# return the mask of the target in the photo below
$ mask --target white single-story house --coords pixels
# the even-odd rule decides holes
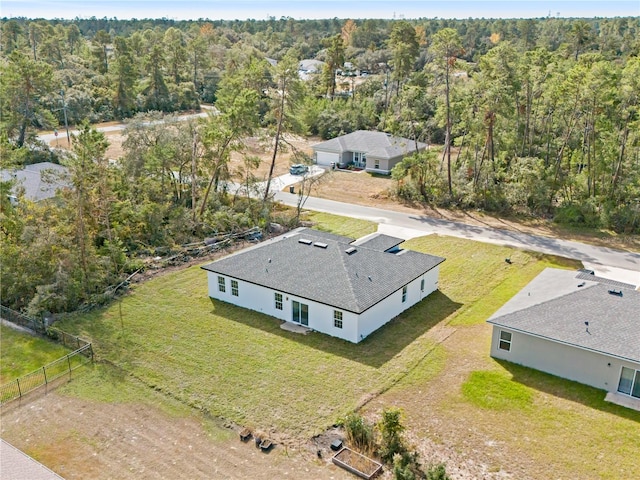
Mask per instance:
[[[213,299],[223,301],[259,312],[355,343],[359,342],[403,312],[420,301],[438,288],[439,266],[445,258],[402,249],[398,247],[404,240],[382,234],[373,234],[358,240],[305,228],[301,228],[230,255],[202,267],[207,272],[209,296]]]
[[[359,130],[342,136],[331,139],[313,146],[314,160],[318,165],[327,166],[333,165],[343,168],[352,165],[358,168],[362,168],[369,172],[385,174],[390,174],[392,168],[406,156],[425,150],[428,145],[413,140],[394,136],[383,132]]]
[[[640,292],[634,290],[635,286],[598,277],[587,271],[571,271],[547,268],[495,313],[488,321],[493,326],[491,354],[494,358],[506,360],[607,391],[607,400],[640,410]]]
[[[42,162],[34,164],[26,165],[22,168],[18,169],[4,169],[0,170],[0,178],[4,181],[12,180],[15,182],[12,189],[13,201],[17,200],[18,194],[21,190],[25,198],[34,201],[39,201],[53,197],[58,189],[69,187],[70,183],[68,180],[68,169],[61,165],[50,162]]]

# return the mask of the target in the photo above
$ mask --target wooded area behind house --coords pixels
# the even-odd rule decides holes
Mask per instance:
[[[398,198],[440,206],[552,218],[560,222],[633,234],[640,233],[640,17],[603,19],[353,20],[295,20],[291,18],[238,21],[198,21],[90,19],[60,20],[2,19],[0,106],[2,169],[43,161],[51,161],[68,166],[71,187],[52,200],[35,203],[23,198],[14,206],[7,198],[12,183],[1,182],[1,303],[33,314],[62,312],[107,301],[112,287],[143,266],[142,259],[191,241],[274,222],[294,223],[297,218],[276,212],[268,190],[258,197],[231,195],[222,187],[230,179],[249,186],[260,180],[270,181],[276,159],[283,149],[291,150],[288,135],[317,135],[326,139],[361,129],[375,129],[432,145],[427,151],[407,158],[392,171]],[[116,120],[128,120],[123,158],[106,159],[107,138],[90,124]],[[48,148],[36,135],[44,129],[63,128],[66,123],[81,126],[68,151]],[[270,172],[266,179],[255,176],[256,159],[245,146],[247,137],[261,137],[272,151]],[[172,114],[200,109],[202,104],[214,105],[217,112],[204,119],[177,122]],[[324,61],[323,70],[303,81],[298,71],[302,58]],[[240,172],[229,171],[230,153],[245,155]],[[312,161],[294,150],[298,162]]]

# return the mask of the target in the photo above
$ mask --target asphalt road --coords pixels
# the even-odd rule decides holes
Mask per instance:
[[[53,141],[57,138],[61,141],[66,141],[66,132],[63,126],[62,128],[58,129],[58,136],[56,137],[55,133],[45,134],[39,134],[38,137],[44,142],[49,143]],[[215,110],[208,108],[207,110],[196,114],[183,115],[175,117],[177,121],[185,121],[194,118],[203,118],[207,116],[209,112],[213,111],[215,115]],[[127,124],[121,123],[106,126],[98,127],[95,129],[100,132],[109,132],[125,130]],[[158,120],[156,121],[146,122],[147,125],[152,125],[162,123],[164,123],[164,120]],[[80,132],[75,129],[71,129],[69,132],[70,135],[76,135]]]
[[[566,240],[532,235],[518,232],[469,225],[463,223],[431,218],[423,215],[410,214],[310,197],[304,205],[305,209],[330,213],[373,221],[386,227],[385,231],[408,229],[423,232],[427,234],[434,233],[507,246],[580,260],[587,266],[596,265],[628,270],[630,274],[629,280],[640,286],[640,254]],[[285,204],[293,206],[297,204],[298,195],[277,191],[275,198]]]

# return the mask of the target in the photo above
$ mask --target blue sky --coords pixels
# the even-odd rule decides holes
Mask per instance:
[[[595,17],[640,16],[640,0],[607,1],[603,0],[566,0],[562,1],[528,0],[495,1],[491,0],[346,0],[339,1],[328,0],[161,0],[2,0],[0,7],[0,17],[56,18],[103,17],[125,19],[131,18],[212,19],[266,19],[270,16],[276,17],[289,16],[296,19],[311,18],[449,18],[532,18],[551,16],[591,18]]]

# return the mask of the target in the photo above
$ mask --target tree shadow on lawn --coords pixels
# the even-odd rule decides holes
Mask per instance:
[[[250,315],[244,315],[245,309],[223,302],[215,301],[215,315],[292,340],[302,345],[372,367],[379,368],[436,325],[457,311],[463,305],[453,301],[438,289],[421,302],[420,302],[398,316],[357,344],[319,332],[313,332],[307,335],[298,334],[281,329],[282,320],[255,312]]]
[[[604,400],[607,392],[596,388],[520,365],[499,359],[493,359],[512,374],[514,381],[539,391],[574,402],[579,403],[590,408],[615,415],[636,422],[640,422],[640,412],[608,402]]]

